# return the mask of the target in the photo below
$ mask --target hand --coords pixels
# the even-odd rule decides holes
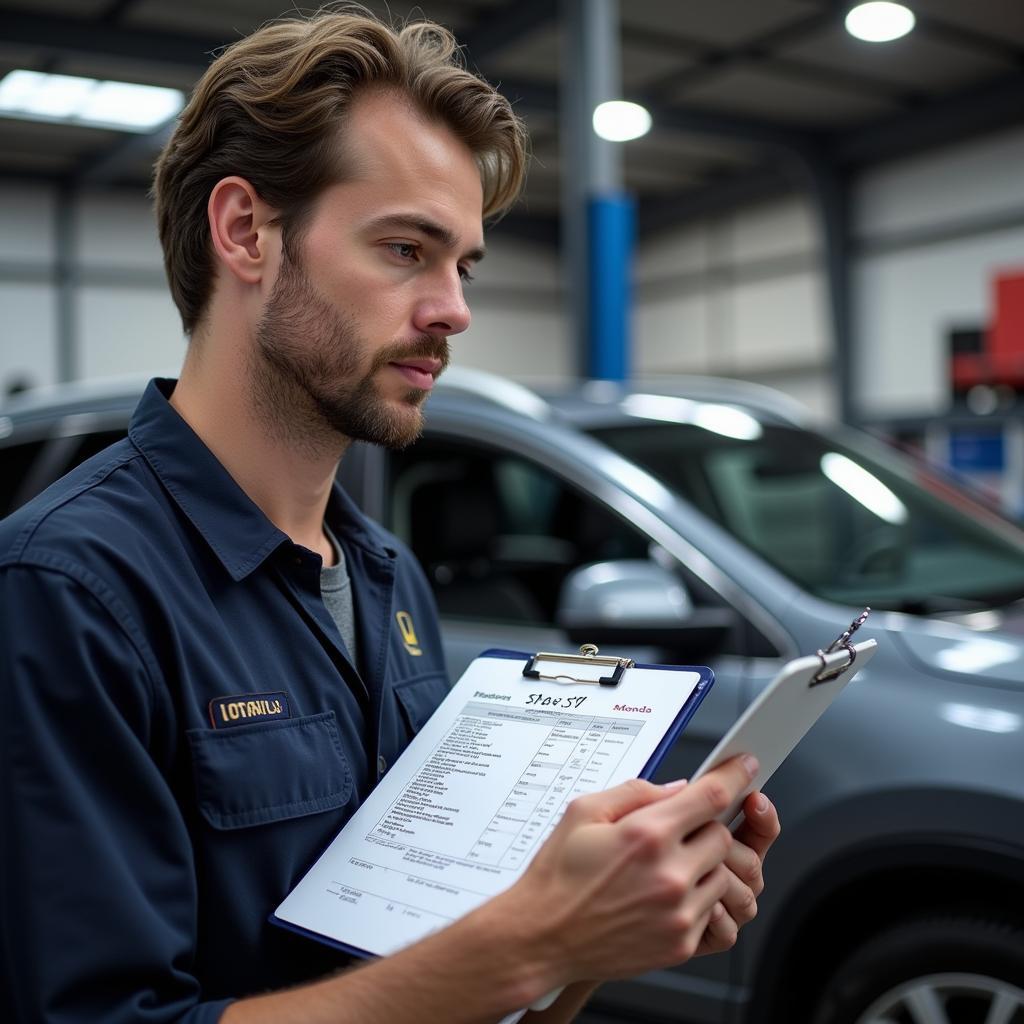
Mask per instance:
[[[520,881],[490,903],[490,911],[503,917],[506,929],[519,933],[524,945],[549,968],[551,989],[580,979],[609,980],[683,962],[696,953],[716,904],[729,896],[732,873],[724,866],[734,842],[727,828],[714,820],[747,786],[758,770],[753,758],[734,758],[692,785],[658,786],[638,780],[574,800]]]
[[[728,890],[712,911],[709,922],[695,955],[726,951],[735,944],[739,929],[755,917],[757,912],[757,899],[764,887],[762,869],[766,854],[780,833],[780,823],[775,807],[763,794],[753,793],[747,797],[743,805],[744,821],[734,834],[734,841],[724,863],[729,872]]]

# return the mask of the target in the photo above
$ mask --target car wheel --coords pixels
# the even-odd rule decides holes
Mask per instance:
[[[814,1024],[1024,1024],[1024,927],[1004,921],[959,917],[924,918],[897,925],[867,941],[850,955],[827,984],[813,1018]]]

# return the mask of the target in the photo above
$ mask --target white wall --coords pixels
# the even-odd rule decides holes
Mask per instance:
[[[947,332],[954,326],[987,326],[994,313],[990,291],[992,277],[1001,270],[1024,270],[1024,130],[1017,130],[900,162],[871,172],[861,180],[855,192],[856,234],[860,253],[854,268],[855,385],[863,412],[874,415],[931,414],[945,412],[949,404]]]
[[[949,408],[948,331],[955,326],[983,326],[992,320],[991,280],[999,270],[1024,270],[1024,133],[1022,129],[938,150],[874,170],[858,180],[853,193],[854,260],[851,274],[854,360],[854,397],[858,411],[868,417],[941,414]],[[827,285],[821,266],[820,232],[808,202],[796,198],[749,208],[670,232],[643,245],[638,256],[633,362],[638,373],[708,373],[750,378],[776,386],[822,413],[833,409],[835,396]]]
[[[453,360],[457,364],[497,372],[525,382],[556,381],[568,380],[575,370],[567,342],[562,302],[561,271],[557,252],[546,247],[497,236],[488,239],[488,254],[473,272],[475,280],[465,288],[473,315],[472,324],[466,333],[452,338]]]
[[[822,414],[835,402],[830,363],[831,345],[825,282],[819,266],[819,233],[809,203],[796,199],[745,209],[659,236],[640,247],[637,263],[634,333],[634,370],[639,375],[694,373],[740,377],[763,381],[787,392]]]
[[[875,416],[941,412],[947,407],[946,334],[950,326],[986,323],[991,318],[990,279],[1000,269],[1024,266],[1024,137],[1024,128],[873,170],[856,185],[854,196],[856,255],[853,271],[855,393],[860,411]],[[834,409],[835,396],[831,333],[818,227],[810,204],[797,198],[745,209],[653,238],[637,252],[632,364],[639,375],[687,372],[745,377],[777,386],[822,413]],[[177,316],[167,294],[149,203],[142,197],[98,192],[84,196],[74,211],[71,314],[80,376],[174,371],[185,351]],[[559,257],[551,249],[496,236],[468,291],[475,318],[469,332],[453,340],[457,362],[529,381],[569,379],[574,369],[565,326]],[[0,186],[0,389],[18,377],[44,383],[57,379],[56,196],[47,188]]]
[[[54,299],[54,196],[49,189],[20,187],[0,189],[0,394],[15,380],[37,383],[52,383],[56,378],[56,307]]]
[[[176,372],[186,351],[180,323],[165,283],[161,254],[148,201],[144,197],[110,192],[85,193],[73,208],[70,265],[74,281],[70,305],[77,377]],[[571,372],[564,337],[557,254],[545,248],[498,237],[490,241],[488,254],[468,288],[475,319],[469,332],[453,340],[458,361],[464,365],[489,369],[523,379],[564,379]],[[56,197],[50,189],[0,186],[0,395],[14,380],[27,379],[37,384],[53,383],[58,377],[56,229]]]

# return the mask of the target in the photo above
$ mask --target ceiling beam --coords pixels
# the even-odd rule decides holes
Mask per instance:
[[[747,41],[734,49],[707,46],[693,63],[661,76],[646,86],[636,100],[646,106],[657,103],[660,97],[671,91],[698,84],[728,68],[741,64],[757,63],[771,58],[775,50],[803,40],[833,23],[838,16],[833,9],[813,12]]]
[[[849,131],[837,139],[832,146],[832,154],[839,162],[856,166],[874,164],[924,151],[931,148],[1020,124],[1024,101],[1024,72],[1014,72],[998,79],[916,108],[912,112],[904,113]]]
[[[106,24],[113,24],[120,20],[129,8],[136,6],[140,0],[110,0],[108,6],[98,14],[98,20]]]
[[[529,213],[523,208],[513,207],[503,218],[487,226],[487,234],[489,239],[503,236],[544,245],[554,248],[558,247],[560,235],[560,222],[557,214],[545,214]]]
[[[232,41],[210,36],[162,30],[153,30],[111,23],[107,20],[90,20],[57,15],[41,15],[28,12],[4,11],[3,38],[5,44],[16,44],[62,56],[91,56],[139,59],[205,69],[215,53]],[[463,34],[462,43],[474,64],[484,60],[500,48],[527,35],[553,19],[558,7],[549,0],[512,0],[505,7],[489,12],[485,22]],[[110,9],[117,14],[119,7]]]
[[[796,179],[774,166],[762,165],[750,171],[739,173],[677,195],[654,199],[641,199],[638,208],[637,222],[640,239],[646,239],[685,224],[734,210],[738,207],[776,199],[792,194],[800,188]]]
[[[806,146],[816,136],[765,120],[698,109],[688,109],[651,103],[647,105],[657,129],[663,128],[703,135],[803,151]],[[555,115],[558,111],[558,92],[556,88],[542,83],[518,80],[505,80],[498,84],[502,92],[519,108]]]
[[[803,153],[815,138],[813,134],[765,120],[701,109],[680,107],[652,106],[648,109],[657,128],[727,139]]]
[[[143,159],[154,160],[171,136],[176,122],[176,117],[150,133],[125,135],[105,150],[93,156],[83,159],[76,168],[73,177],[74,183],[82,185],[92,185],[118,182]]]
[[[915,14],[916,22],[915,30],[936,40],[961,48],[968,48],[993,58],[1001,58],[1020,64],[1024,59],[1024,48],[1012,39],[1003,39],[963,24],[946,22],[943,18],[918,10]]]
[[[138,28],[49,14],[41,15],[18,11],[5,11],[3,19],[3,40],[5,45],[21,45],[52,54],[71,56],[109,57],[205,68],[216,51],[225,45],[225,40],[189,34]]]

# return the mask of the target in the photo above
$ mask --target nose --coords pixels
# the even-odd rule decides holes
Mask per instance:
[[[463,282],[457,268],[442,271],[432,277],[429,290],[420,300],[414,312],[414,327],[419,331],[426,334],[450,336],[465,331],[470,325],[471,315],[463,293]]]

